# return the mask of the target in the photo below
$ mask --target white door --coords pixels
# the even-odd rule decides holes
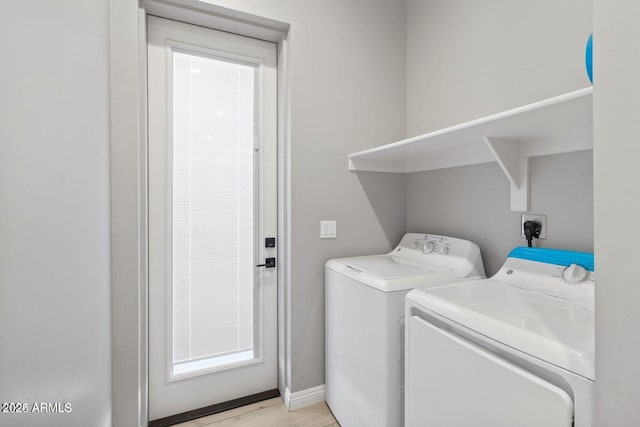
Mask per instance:
[[[454,335],[435,326],[416,316],[410,316],[408,325],[406,375],[406,400],[405,427],[445,426],[450,427],[571,427],[573,423],[573,400],[564,390]]]
[[[149,204],[149,419],[153,420],[277,388],[277,285],[276,268],[256,267],[277,254],[275,248],[265,248],[265,237],[275,237],[277,228],[276,44],[159,18],[148,17]]]

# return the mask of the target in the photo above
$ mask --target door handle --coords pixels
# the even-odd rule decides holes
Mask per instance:
[[[275,268],[276,266],[276,258],[274,257],[270,257],[265,259],[265,263],[256,265],[256,267]]]

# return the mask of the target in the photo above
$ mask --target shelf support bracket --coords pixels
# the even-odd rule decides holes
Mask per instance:
[[[529,158],[522,149],[523,142],[489,137],[484,137],[483,139],[508,179],[511,187],[511,199],[510,206],[512,211],[528,211],[529,205],[529,193],[528,189],[529,167]]]

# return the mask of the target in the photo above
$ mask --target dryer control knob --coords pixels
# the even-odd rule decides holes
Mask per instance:
[[[416,240],[411,243],[411,248],[415,249],[418,248],[419,244],[418,240]]]
[[[434,251],[435,247],[435,244],[432,242],[427,242],[423,245],[423,249],[422,250],[424,254],[428,254]]]
[[[562,278],[567,282],[572,284],[584,282],[588,278],[589,274],[588,270],[581,266],[576,264],[571,264],[563,270],[562,274]]]
[[[449,249],[447,246],[441,246],[438,248],[438,252],[443,255],[446,255],[448,253]]]

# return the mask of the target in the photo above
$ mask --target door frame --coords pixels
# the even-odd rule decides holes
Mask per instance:
[[[112,392],[111,418],[113,427],[148,426],[148,338],[147,299],[148,293],[147,214],[147,106],[146,19],[148,14],[273,42],[278,45],[277,59],[278,181],[277,189],[278,223],[277,244],[278,268],[278,387],[283,397],[290,384],[290,319],[288,303],[290,292],[290,265],[289,261],[291,228],[290,181],[290,121],[289,24],[196,0],[111,0],[110,19],[110,173],[111,195],[111,350]]]

